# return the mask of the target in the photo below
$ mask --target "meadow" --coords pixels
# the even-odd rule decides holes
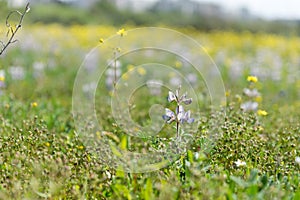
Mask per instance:
[[[117,59],[116,55],[129,49],[129,45],[136,40],[146,42],[140,45],[159,44],[163,47],[170,47],[188,56],[185,52],[190,51],[197,55],[193,50],[176,44],[176,40],[165,40],[160,34],[132,36],[130,30],[136,27],[126,26],[124,30],[111,26],[64,26],[57,24],[43,25],[25,25],[18,35],[18,42],[13,44],[0,58],[0,199],[296,199],[300,199],[300,55],[300,38],[258,33],[244,32],[240,33],[217,31],[206,33],[187,28],[178,30],[201,44],[204,52],[199,59],[203,76],[197,74],[190,64],[179,56],[159,51],[146,50],[121,57]],[[171,155],[173,145],[181,150],[163,167],[156,166],[138,173],[124,168],[113,161],[123,156],[123,151]],[[165,113],[165,108],[176,109],[170,89],[174,95],[178,85],[182,85],[181,94],[188,90],[188,96],[193,97],[193,102],[185,107],[191,111],[191,116],[182,117],[183,121],[192,122],[191,117],[195,118],[192,126],[182,125],[188,138],[187,148],[178,147],[183,140],[176,140],[176,126],[164,122],[176,115],[173,121],[177,122],[178,113]],[[116,75],[121,83],[136,84],[129,81],[140,81],[146,84],[136,90],[125,104],[110,101],[114,96],[113,90]],[[213,92],[208,89],[209,81],[215,83],[216,74],[212,75],[210,80],[206,80],[206,75],[214,72],[205,61],[213,59],[225,89],[220,91],[221,101],[212,102]],[[85,102],[95,100],[93,105],[101,128],[92,127],[89,113],[85,113]],[[81,82],[76,79],[81,68],[85,72],[82,77],[90,76],[92,80],[97,80],[98,67],[106,70],[98,82],[85,79]],[[81,132],[92,131],[91,138],[97,146],[97,151],[91,150]],[[148,135],[155,121],[164,127],[155,135]],[[163,106],[153,110],[153,118],[149,114],[149,110],[155,103]],[[79,101],[74,100],[75,92],[81,92]],[[128,91],[125,87],[116,88],[119,92]],[[78,106],[83,113],[74,113],[74,101],[76,112]],[[163,66],[170,66],[167,71],[163,71]],[[161,63],[148,66],[143,63]],[[106,143],[111,149],[107,153]],[[124,127],[121,123],[127,123],[128,127]],[[131,126],[133,120],[137,126]],[[89,52],[96,47],[93,54]],[[103,59],[111,56],[111,60]]]

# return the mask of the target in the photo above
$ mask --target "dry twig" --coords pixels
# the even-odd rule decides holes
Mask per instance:
[[[8,29],[7,33],[7,37],[9,37],[8,41],[6,42],[0,41],[0,45],[2,46],[0,51],[0,55],[2,55],[4,52],[8,47],[8,46],[17,41],[18,40],[14,39],[15,36],[18,31],[21,27],[23,22],[24,16],[25,18],[26,13],[28,13],[30,9],[29,4],[28,2],[25,8],[23,13],[22,13],[17,10],[12,11],[7,15],[6,20],[6,26]],[[15,13],[21,16],[18,23],[15,28],[9,24],[9,18]],[[10,38],[9,36],[10,34]]]

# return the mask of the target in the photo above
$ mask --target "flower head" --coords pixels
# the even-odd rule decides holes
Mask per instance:
[[[165,115],[163,115],[163,119],[166,120],[167,123],[172,123],[170,122],[176,121],[182,123],[182,124],[186,122],[188,123],[192,123],[194,122],[194,118],[191,118],[191,112],[189,111],[185,112],[183,107],[184,106],[180,105],[176,108],[176,112],[175,113],[169,109],[167,107],[165,110]]]
[[[123,28],[119,30],[118,30],[117,34],[121,36],[121,37],[127,34],[126,33],[126,32],[124,28]]]
[[[31,107],[37,107],[38,105],[38,103],[36,102],[32,102],[31,105]]]
[[[238,160],[233,163],[238,167],[245,166],[246,166],[246,162],[242,161],[238,159]]]
[[[258,82],[258,78],[255,76],[248,76],[247,79],[248,82],[253,82],[254,83]]]
[[[181,96],[180,97],[179,92],[181,88],[181,86],[179,86],[179,88],[175,91],[175,95],[172,91],[169,91],[168,100],[170,102],[175,101],[178,103],[176,104],[185,103],[183,104],[188,105],[192,103],[192,98],[187,98],[187,93],[185,93]]]
[[[168,101],[171,102],[175,101],[177,104],[175,113],[169,109],[167,108],[165,108],[165,115],[162,116],[165,121],[166,119],[166,123],[170,123],[174,121],[176,122],[176,134],[178,138],[180,135],[180,124],[182,124],[186,122],[188,123],[192,123],[194,122],[194,118],[191,118],[191,112],[189,111],[185,112],[184,109],[183,105],[180,104],[183,103],[187,105],[192,103],[192,99],[191,98],[187,98],[187,93],[185,93],[181,96],[179,96],[179,91],[180,93],[181,86],[179,86],[175,93],[171,91],[169,91],[168,97]]]
[[[260,93],[256,90],[258,89],[251,89],[253,90],[246,88],[245,87],[243,91],[244,93],[244,94],[251,98],[255,98],[260,96]]]
[[[0,70],[0,82],[4,82],[5,80],[5,71],[4,70]]]
[[[165,115],[163,115],[163,119],[166,120],[167,123],[171,123],[171,122],[175,121],[176,117],[175,113],[169,109],[167,108],[165,108]]]
[[[187,93],[183,94],[179,99],[179,102],[183,102],[184,104],[188,105],[192,103],[192,98],[187,98]]]
[[[300,165],[300,157],[296,157],[295,160],[296,163]]]
[[[241,105],[240,107],[242,110],[247,112],[248,111],[256,111],[258,107],[258,103],[256,102],[248,101],[242,104]]]
[[[261,116],[265,116],[269,114],[264,110],[260,110],[260,108],[257,112],[258,115]]]

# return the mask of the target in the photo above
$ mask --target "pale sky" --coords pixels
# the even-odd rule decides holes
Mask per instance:
[[[286,19],[300,19],[300,0],[196,0],[194,1],[205,2],[212,2],[220,4],[225,8],[230,10],[233,9],[237,9],[241,7],[245,7],[249,9],[249,10],[252,14],[256,15],[269,19],[283,18]],[[149,1],[157,1],[155,0],[146,0]]]
[[[196,1],[205,2],[215,2],[220,4],[229,9],[235,9],[241,7],[247,7],[250,11],[251,13],[264,17],[271,19],[278,18],[296,19],[300,19],[300,1],[298,0],[198,0]]]

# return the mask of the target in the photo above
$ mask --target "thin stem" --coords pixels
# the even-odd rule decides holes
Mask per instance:
[[[6,25],[9,29],[8,35],[10,31],[11,33],[11,35],[9,39],[6,44],[2,42],[0,43],[4,46],[3,47],[0,52],[0,55],[2,55],[4,51],[8,48],[9,45],[17,41],[18,40],[14,40],[14,38],[16,34],[21,27],[23,22],[24,17],[29,10],[29,3],[27,3],[27,4],[23,13],[22,13],[18,11],[13,11],[9,13],[6,19]],[[14,13],[16,13],[20,15],[22,17],[20,17],[18,25],[17,25],[15,30],[13,30],[13,29],[9,23],[9,17]]]
[[[179,138],[180,126],[180,120],[179,122],[177,115],[176,118],[176,134],[177,132],[176,136],[177,134],[177,138]],[[179,103],[177,106],[177,111],[179,111]],[[178,116],[178,113],[177,114]]]
[[[114,84],[113,82],[114,88],[115,88],[117,80],[117,69],[116,62],[117,64],[116,57],[116,51],[114,51]]]
[[[179,124],[180,126],[179,121],[175,122],[178,124],[176,124],[177,138],[179,138]]]

